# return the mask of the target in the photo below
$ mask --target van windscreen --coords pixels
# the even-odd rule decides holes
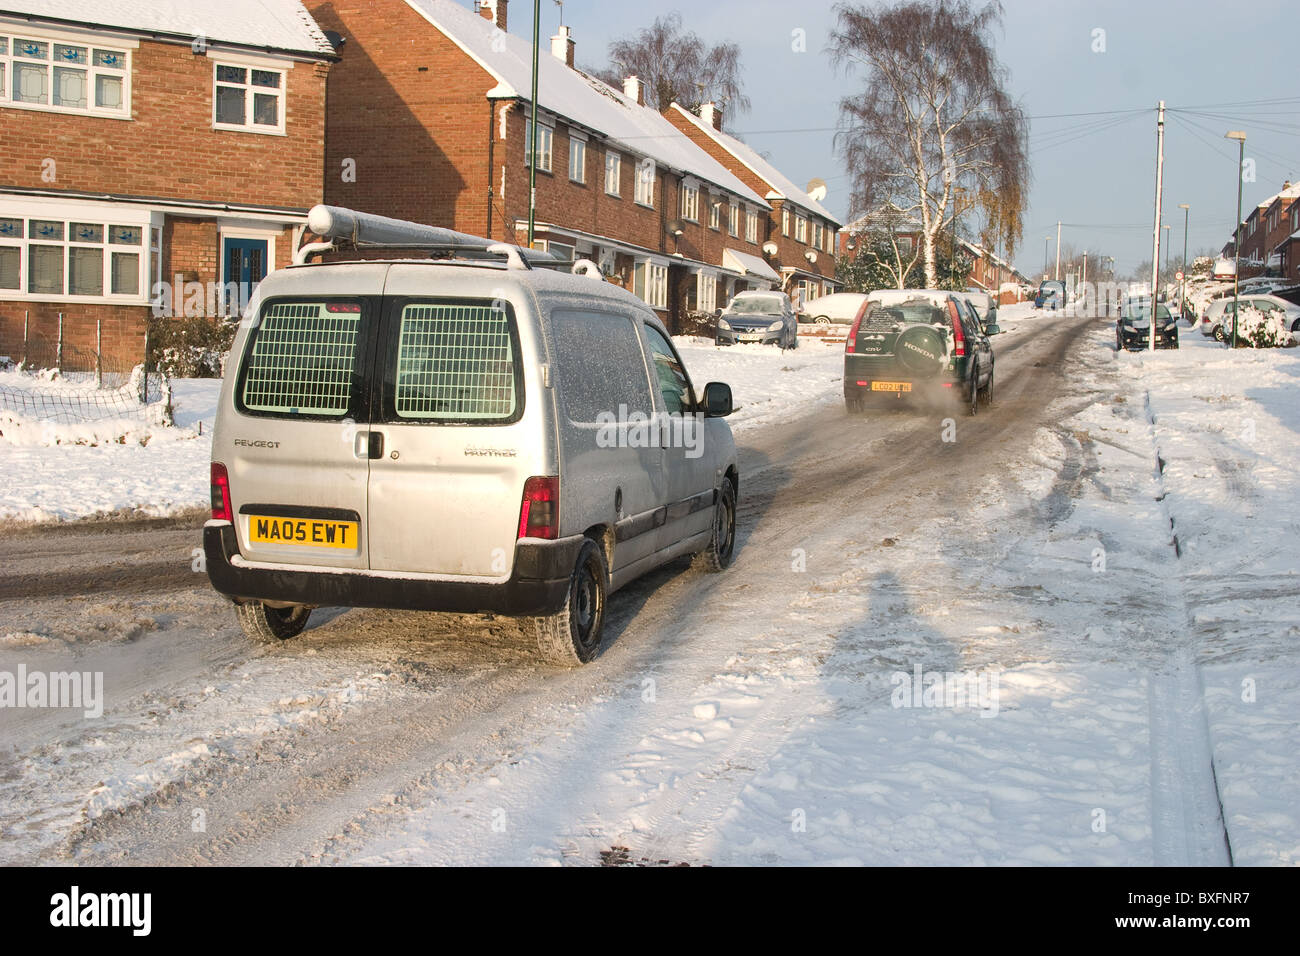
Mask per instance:
[[[275,415],[343,416],[349,409],[362,313],[360,305],[318,302],[270,302],[264,307],[245,353],[239,396],[242,407],[251,412]]]

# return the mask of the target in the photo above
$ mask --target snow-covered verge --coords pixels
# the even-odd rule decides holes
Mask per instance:
[[[148,408],[141,413],[90,421],[59,421],[0,410],[0,521],[41,522],[70,520],[125,512],[162,516],[203,505],[208,497],[208,461],[210,457],[210,429],[220,384],[217,380],[183,380],[171,383],[172,425]],[[29,383],[19,373],[4,373],[5,384],[16,389]],[[68,399],[75,409],[75,390],[69,389]]]
[[[64,425],[0,411],[0,519],[27,522],[63,521],[123,512],[162,516],[206,505],[209,495],[210,438],[220,385],[217,379],[193,379],[172,382],[173,428],[139,417]],[[675,340],[694,382],[723,381],[731,384],[736,410],[730,421],[736,432],[791,418],[801,408],[838,401],[842,393],[842,345],[803,341],[799,349],[785,352],[763,345],[716,348],[710,340],[682,337]],[[19,373],[1,373],[13,385],[25,384]]]

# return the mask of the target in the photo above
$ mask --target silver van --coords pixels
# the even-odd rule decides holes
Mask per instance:
[[[227,362],[213,438],[212,517],[204,529],[207,570],[214,588],[233,599],[246,634],[271,643],[299,635],[314,607],[373,607],[504,614],[526,617],[545,659],[570,665],[589,661],[599,650],[607,594],[672,559],[691,554],[708,570],[723,570],[733,555],[739,471],[730,427],[731,390],[721,382],[696,389],[663,324],[640,299],[602,280],[593,264],[576,262],[573,274],[542,267],[543,254],[423,226],[317,206],[309,218],[310,229],[328,240],[302,249],[291,267],[269,274],[253,297]],[[431,248],[442,257],[307,263],[317,250],[372,246]]]

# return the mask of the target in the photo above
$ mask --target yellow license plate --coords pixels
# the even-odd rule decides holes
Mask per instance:
[[[279,544],[356,550],[360,531],[358,522],[292,518],[249,515],[249,536],[252,543]]]
[[[871,384],[871,391],[900,392],[909,392],[913,389],[911,383],[901,382],[884,382],[878,381]]]

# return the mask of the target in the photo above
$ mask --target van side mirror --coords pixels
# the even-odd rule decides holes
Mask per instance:
[[[729,416],[733,410],[732,390],[728,384],[720,382],[709,382],[704,389],[700,409],[706,418],[717,418]]]

